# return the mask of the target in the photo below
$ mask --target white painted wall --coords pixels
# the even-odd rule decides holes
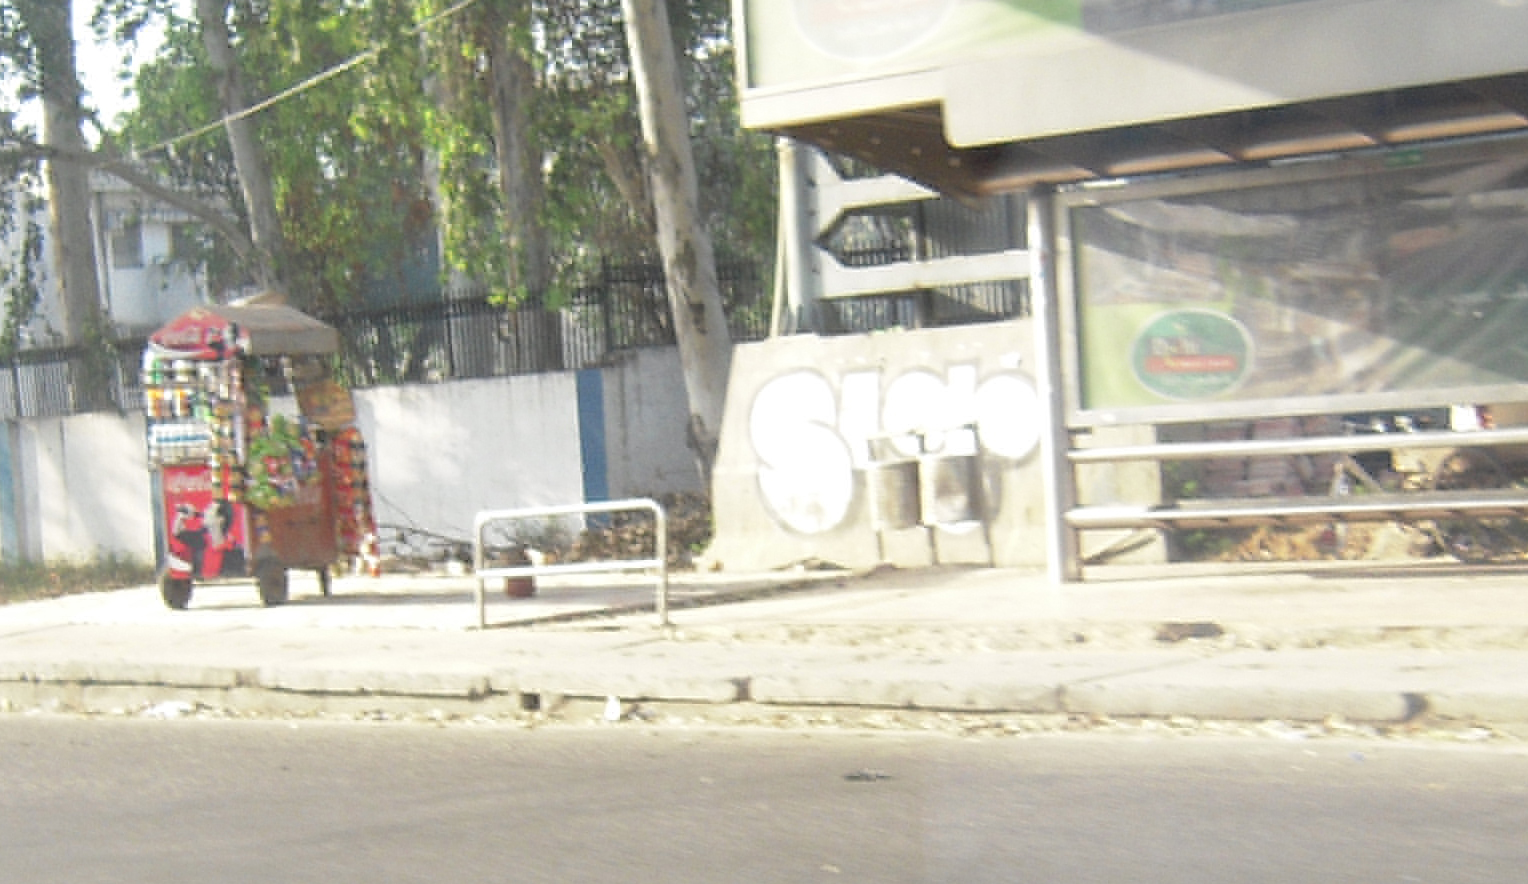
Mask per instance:
[[[625,353],[621,366],[603,370],[604,384],[607,466],[607,478],[610,496],[617,499],[667,492],[701,492],[703,488],[697,464],[688,442],[688,408],[679,356],[675,348],[645,348]]]
[[[741,345],[735,351],[711,497],[717,533],[706,558],[729,570],[771,569],[815,558],[857,567],[888,563],[908,568],[936,563],[992,563],[1005,566],[1037,566],[1045,564],[1045,508],[1039,454],[1043,415],[1034,377],[1033,324],[1028,319],[968,326],[829,337],[794,335]],[[921,431],[932,458],[921,458],[905,490],[930,496],[936,505],[949,490],[941,486],[939,457],[978,454],[975,480],[964,483],[973,493],[979,518],[945,518],[937,505],[922,513],[921,524],[883,530],[871,489],[882,464],[916,456],[917,450],[902,434]]]
[[[379,524],[410,526],[454,538],[469,539],[474,515],[480,510],[583,502],[583,474],[575,372],[360,390],[356,393],[357,421],[367,442],[375,511]],[[0,468],[13,470],[18,513],[0,512],[22,555],[35,560],[92,557],[106,552],[149,560],[155,558],[152,484],[147,465],[142,412],[25,420],[14,424],[13,463]],[[699,487],[684,443],[686,416],[677,354],[655,349],[604,370],[608,482],[613,497],[692,490]],[[277,401],[272,409],[291,414],[293,403]]]
[[[21,505],[30,516],[28,529],[21,533],[24,554],[33,559],[89,559],[107,553],[147,558],[152,555],[154,541],[149,476],[145,466],[144,421],[142,413],[124,415],[97,413],[64,418],[40,419],[26,422],[18,448]]]
[[[358,423],[367,441],[375,512],[379,525],[415,526],[452,537],[470,538],[474,515],[478,510],[581,503],[583,490],[574,374],[560,373],[363,390],[356,395]]]

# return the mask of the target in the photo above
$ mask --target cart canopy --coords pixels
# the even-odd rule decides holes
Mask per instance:
[[[338,350],[338,333],[333,327],[291,307],[279,305],[255,305],[239,306],[212,305],[193,308],[154,332],[149,339],[149,347],[160,355],[170,358],[191,359],[217,359],[237,355],[253,356],[327,354]]]

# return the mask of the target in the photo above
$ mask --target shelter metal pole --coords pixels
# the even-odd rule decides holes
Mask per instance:
[[[1055,202],[1051,188],[1035,188],[1028,196],[1028,247],[1031,263],[1030,281],[1031,311],[1035,321],[1038,393],[1042,407],[1042,478],[1046,502],[1046,556],[1048,577],[1056,585],[1080,580],[1081,573],[1076,532],[1067,525],[1065,514],[1075,506],[1075,487],[1068,458],[1070,439],[1065,418],[1060,289],[1056,263],[1057,234]]]
[[[777,139],[779,165],[779,222],[777,234],[777,263],[776,286],[771,327],[772,336],[822,331],[818,326],[816,301],[820,294],[816,276],[812,269],[815,258],[812,200],[811,148],[787,138]]]

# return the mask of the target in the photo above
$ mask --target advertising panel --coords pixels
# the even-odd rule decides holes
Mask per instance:
[[[1188,3],[1177,0],[788,0],[744,0],[748,56],[747,86],[758,88],[832,79],[854,74],[883,74],[967,58],[971,52],[1012,43],[1017,51],[1038,52],[1075,32],[1110,35],[1274,7],[1332,0],[1204,0]]]
[[[911,106],[939,106],[947,143],[965,148],[1277,106],[1528,72],[1528,4],[1501,0],[957,0],[736,0],[743,61],[741,68],[744,125],[767,128],[865,116]]]
[[[198,578],[236,577],[245,576],[248,550],[247,515],[245,507],[216,495],[211,467],[203,464],[166,466],[162,468],[164,523],[167,527],[168,563],[172,571]]]
[[[1007,42],[1039,39],[1059,26],[1074,27],[1080,25],[1082,0],[786,0],[745,0],[743,4],[748,63],[745,86],[759,88],[827,81],[855,75],[880,75],[934,65],[968,52]]]
[[[1169,419],[1256,415],[1277,399],[1282,409],[1330,407],[1333,401],[1388,398],[1397,406],[1437,406],[1521,391],[1528,382],[1528,248],[1528,155],[1520,151],[1461,162],[1428,163],[1416,152],[1394,153],[1353,176],[1325,177],[1309,169],[1264,173],[1253,187],[1244,176],[1220,176],[1220,187],[1183,181],[1147,194],[1124,187],[1099,198],[1077,195],[1068,215],[1080,377],[1076,407],[1100,420],[1136,412]]]

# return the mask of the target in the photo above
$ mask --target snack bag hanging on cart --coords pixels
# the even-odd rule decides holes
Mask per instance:
[[[303,416],[326,432],[331,473],[334,514],[341,549],[355,564],[356,570],[376,576],[380,568],[380,554],[369,483],[365,442],[355,422],[355,409],[351,392],[335,381],[322,366],[300,365],[293,371],[297,399]]]

